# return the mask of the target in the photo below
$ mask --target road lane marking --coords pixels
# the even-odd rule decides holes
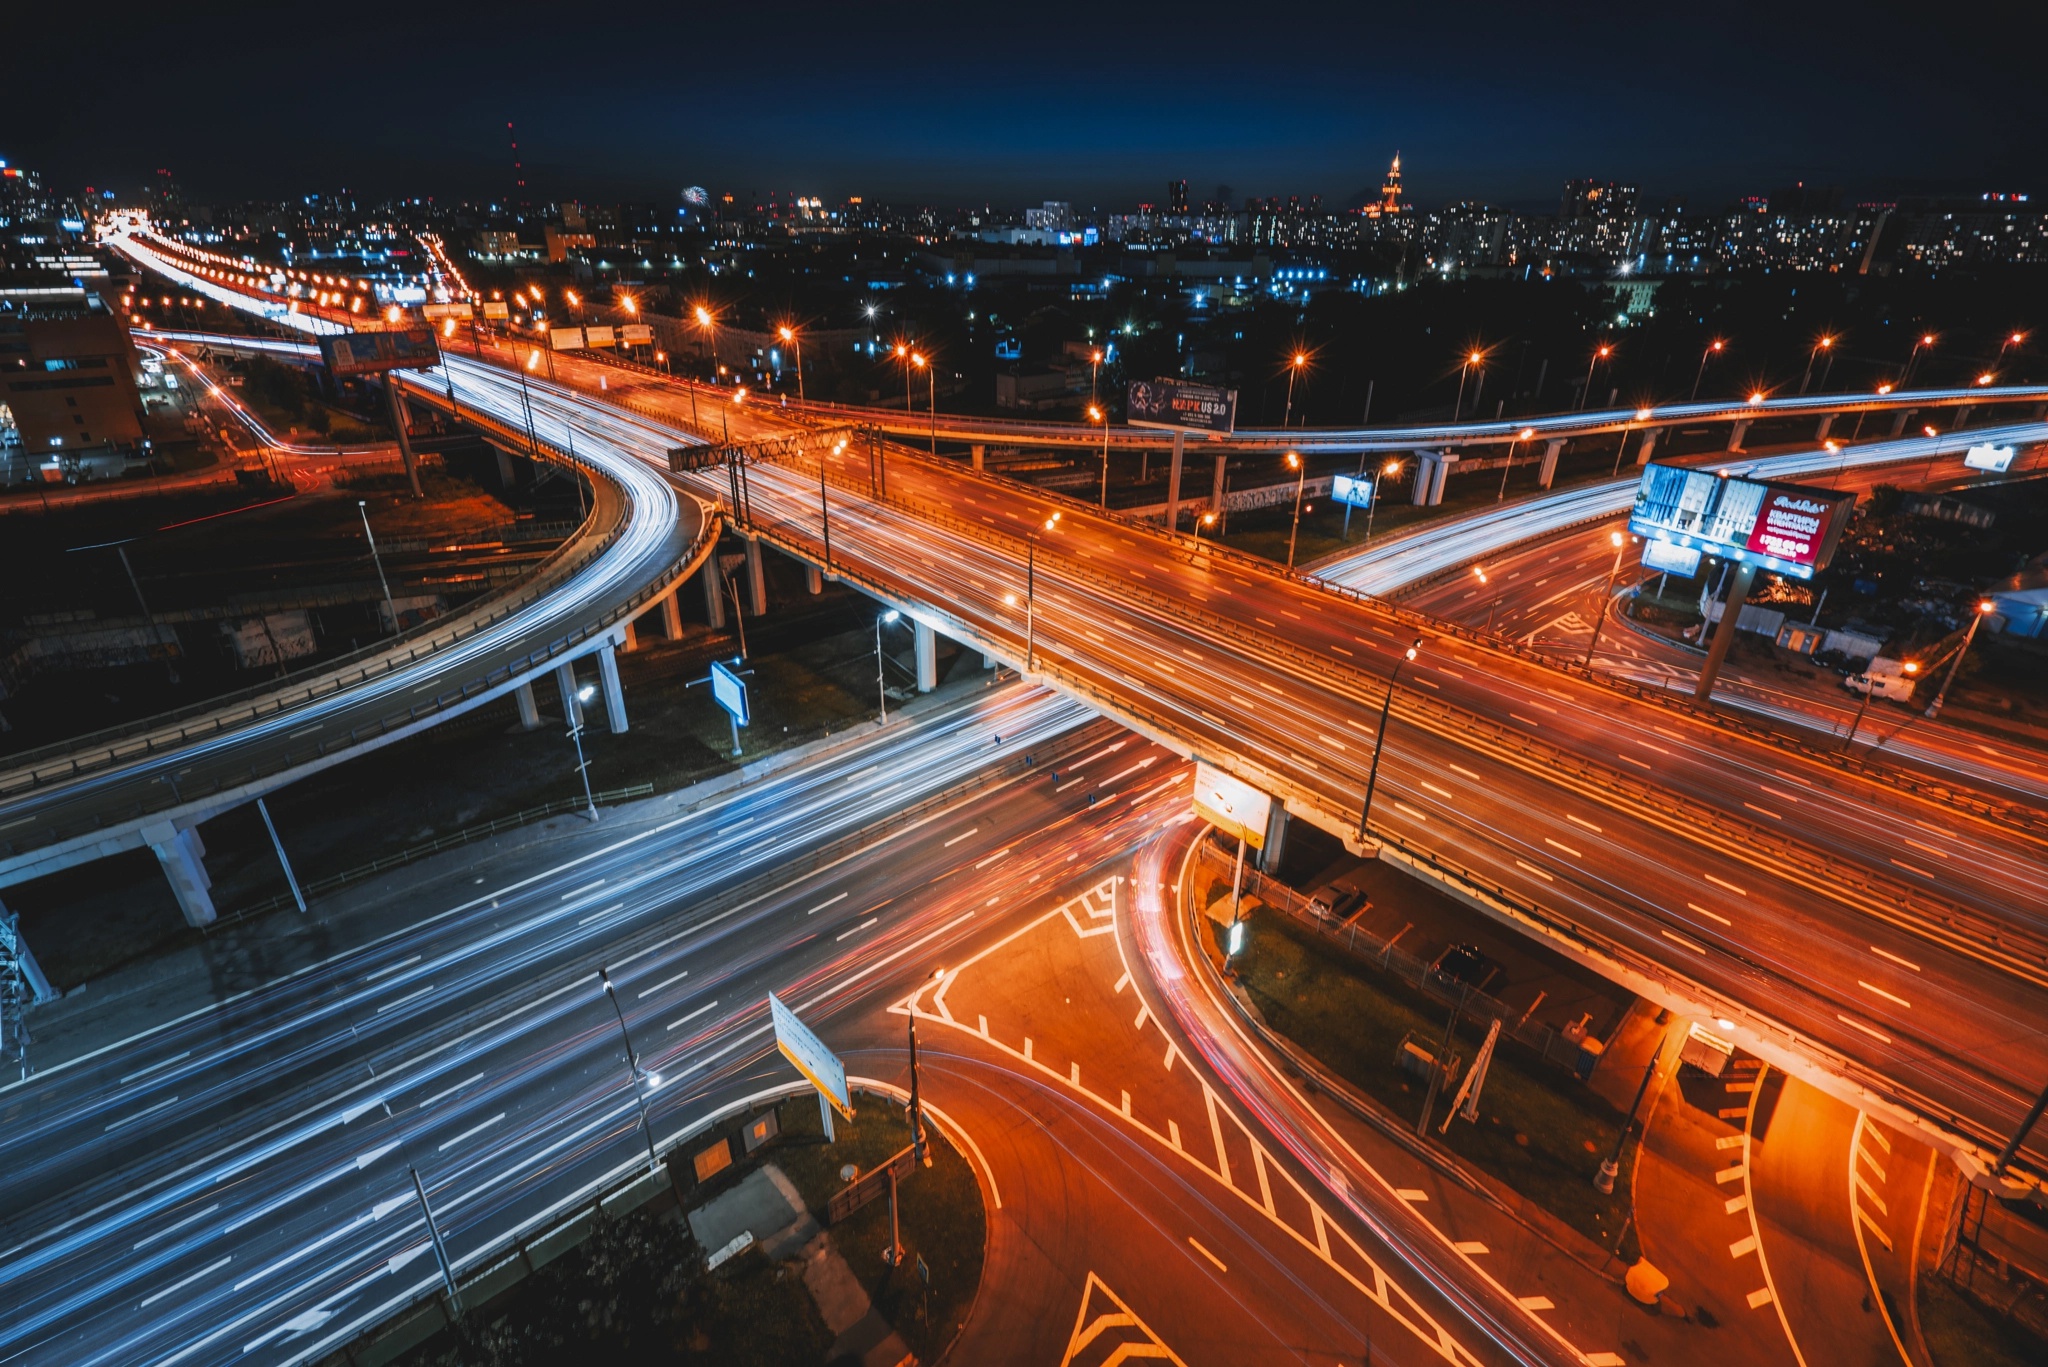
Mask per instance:
[[[1554,1309],[1554,1303],[1546,1296],[1537,1296],[1521,1297],[1517,1298],[1519,1306],[1526,1311],[1535,1312],[1548,1311]]]
[[[1725,926],[1732,926],[1732,920],[1691,902],[1687,902],[1688,909],[1696,913],[1707,917],[1720,923]]]
[[[187,1050],[176,1055],[152,1064],[118,1079],[118,1084],[125,1084],[173,1065],[191,1056],[191,1051]]]
[[[1545,843],[1575,858],[1584,858],[1581,852],[1550,837],[1545,837]]]
[[[1187,1242],[1221,1272],[1227,1274],[1228,1270],[1224,1263],[1213,1253],[1192,1236],[1189,1236]]]
[[[1892,1038],[1842,1013],[1836,1013],[1838,1020],[1870,1036],[1887,1045],[1894,1044]]]
[[[580,919],[577,923],[579,927],[609,916],[623,909],[628,904],[620,902],[591,915]]]
[[[506,1113],[502,1112],[437,1146],[437,1152],[444,1152],[451,1147],[476,1135],[505,1119]]]
[[[1730,1244],[1729,1251],[1731,1257],[1740,1258],[1756,1251],[1760,1242],[1756,1235],[1752,1234]]]
[[[1565,819],[1595,833],[1603,833],[1602,827],[1568,812]]]
[[[1950,852],[1941,849],[1912,839],[1901,835],[1900,840],[1907,845],[1940,858],[1947,859],[1951,858]]]
[[[433,991],[433,984],[429,984],[424,987],[395,1000],[388,1002],[377,1008],[375,1014],[380,1014],[413,1001]]]
[[[421,961],[421,956],[416,954],[408,958],[374,971],[366,975],[365,982],[373,981]]]
[[[1417,820],[1426,822],[1428,818],[1426,814],[1402,801],[1395,800],[1393,804],[1397,809]]]
[[[1771,1303],[1774,1299],[1773,1293],[1768,1287],[1748,1293],[1747,1302],[1751,1309],[1756,1309]]]
[[[1890,858],[1889,862],[1898,867],[1931,880],[1937,876],[1931,872],[1895,858]]]
[[[178,1231],[219,1210],[220,1206],[216,1203],[205,1208],[143,1238],[132,1245],[133,1250],[139,1250],[151,1243]]]
[[[1455,795],[1448,790],[1426,780],[1421,780],[1421,786],[1447,799],[1455,800]]]
[[[846,939],[879,923],[879,917],[870,917],[869,919],[835,937],[835,943],[842,942]]]
[[[1478,780],[1480,775],[1455,763],[1447,763],[1447,767],[1453,771],[1472,779]]]
[[[1742,806],[1780,822],[1784,819],[1782,815],[1756,804],[1744,801]]]
[[[1617,758],[1625,762],[1648,771],[1654,772],[1653,766],[1648,763],[1624,754],[1618,754]]]
[[[1397,1199],[1412,1203],[1425,1202],[1429,1199],[1427,1192],[1422,1189],[1410,1188],[1398,1188],[1395,1192]]]
[[[715,834],[722,836],[727,833],[752,824],[757,818],[753,816],[748,816],[716,829]]]
[[[308,735],[323,728],[325,722],[303,727],[288,733],[288,738],[295,739]]]
[[[466,1079],[440,1091],[418,1103],[418,1109],[425,1109],[438,1101],[460,1091],[483,1078],[485,1074],[480,1072]]]
[[[1702,955],[1708,952],[1706,947],[1674,932],[1669,930],[1663,930],[1659,933],[1664,937],[1686,948]]]
[[[566,901],[604,885],[608,879],[600,878],[560,895],[558,900]]]
[[[718,999],[714,1000],[676,1020],[665,1027],[665,1031],[671,1031],[703,1015],[718,1005]]]
[[[1797,804],[1802,800],[1798,797],[1760,782],[1759,787],[1763,792],[1770,794],[1783,800]]]
[[[1332,747],[1340,752],[1348,752],[1348,747],[1342,742],[1330,736],[1318,733],[1317,737],[1318,741]]]
[[[1489,1253],[1488,1246],[1481,1241],[1455,1241],[1453,1245],[1455,1251],[1469,1256],[1476,1255],[1483,1255]]]
[[[232,1255],[223,1257],[194,1273],[168,1286],[139,1302],[138,1308],[145,1308],[156,1302],[228,1265],[232,1260]]]
[[[1864,980],[1857,980],[1860,986],[1873,993],[1910,1010],[1910,1002],[1899,996]]]
[[[1548,872],[1540,868],[1518,858],[1516,864],[1525,870],[1538,876],[1549,882],[1554,881],[1554,876]]]
[[[805,915],[813,915],[817,912],[825,909],[847,899],[849,892],[844,891],[811,908]]]
[[[980,828],[977,826],[944,842],[944,848],[949,848],[979,833]]]
[[[176,1103],[180,1099],[174,1096],[128,1116],[104,1126],[103,1133],[109,1133],[133,1123]]]
[[[636,994],[636,1000],[642,999],[651,994],[684,979],[689,976],[689,971],[685,970],[650,987]]]
[[[1706,880],[1738,895],[1745,897],[1749,895],[1744,889],[1711,874],[1702,874]]]

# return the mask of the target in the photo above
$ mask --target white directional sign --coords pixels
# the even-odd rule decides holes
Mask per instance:
[[[1271,796],[1205,762],[1197,761],[1193,800],[1196,816],[1212,823],[1228,834],[1240,837],[1254,849],[1263,849],[1272,803]]]
[[[808,1027],[804,1026],[784,1003],[772,993],[768,997],[778,1049],[843,1117],[849,1120],[855,1118],[843,1064]]]
[[[710,665],[710,677],[714,700],[731,715],[736,725],[747,726],[751,722],[747,686],[743,678],[725,665],[715,660]]]

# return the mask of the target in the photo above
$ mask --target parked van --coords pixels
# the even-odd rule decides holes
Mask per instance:
[[[1901,674],[1860,673],[1846,677],[1843,682],[1845,687],[1854,693],[1901,701],[1910,699],[1917,681],[1914,677]]]

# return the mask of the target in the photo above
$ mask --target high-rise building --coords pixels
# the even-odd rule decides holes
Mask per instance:
[[[1186,215],[1189,211],[1188,184],[1186,179],[1179,179],[1168,182],[1167,212],[1177,216]]]
[[[1363,212],[1368,218],[1390,217],[1407,213],[1408,207],[1402,199],[1401,165],[1400,154],[1396,151],[1388,173],[1382,185],[1378,199],[1366,205]]]

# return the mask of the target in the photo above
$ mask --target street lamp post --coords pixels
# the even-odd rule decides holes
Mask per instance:
[[[779,335],[783,341],[792,345],[795,351],[800,403],[805,402],[805,394],[800,331],[785,324],[778,329]]]
[[[1296,378],[1306,366],[1308,359],[1306,353],[1297,351],[1290,360],[1288,371],[1288,385],[1286,406],[1283,418],[1283,428],[1291,426],[1291,414],[1292,400]]]
[[[1287,562],[1287,568],[1291,571],[1295,565],[1297,540],[1305,486],[1306,462],[1297,452],[1289,451],[1286,457],[1286,463],[1297,472],[1297,488],[1294,503]]]
[[[1721,339],[1713,339],[1703,351],[1690,398],[1696,402],[1703,377],[1705,368],[1709,360],[1724,349],[1726,343]]]
[[[1579,411],[1584,411],[1588,405],[1595,368],[1599,362],[1608,359],[1611,355],[1613,348],[1611,344],[1599,344],[1593,351],[1578,406]]]
[[[398,616],[371,527],[367,517],[367,502],[359,499],[359,510],[365,530],[366,537],[377,569],[384,598],[392,619],[392,628],[395,635],[400,629]]]
[[[1799,393],[1803,395],[1807,392],[1811,378],[1811,374],[1814,363],[1822,351],[1828,351],[1830,366],[1832,361],[1832,350],[1836,339],[1833,335],[1823,334],[1809,351],[1809,360],[1802,377]],[[1825,388],[1825,371],[1823,384]]]
[[[1488,612],[1485,629],[1489,632],[1493,631],[1494,621],[1500,600],[1504,593],[1504,586],[1489,599]],[[1482,566],[1474,566],[1473,573],[1483,589],[1491,588],[1491,581]]]
[[[1033,669],[1035,645],[1035,548],[1039,538],[1038,533],[1027,531],[1027,634],[1024,673],[1029,676]],[[1055,512],[1042,526],[1041,530],[1047,534],[1055,530],[1061,514]]]
[[[574,696],[577,707],[575,715],[570,717],[570,735],[575,745],[578,772],[581,779],[586,801],[586,818],[595,824],[599,819],[599,813],[595,806],[588,773],[588,765],[581,743],[581,736],[583,728],[582,709],[592,701],[596,693],[595,686],[586,684],[576,690]]]
[[[599,969],[603,991],[614,1008],[625,1044],[630,1078],[643,1129],[650,1161],[650,1172],[658,1170],[659,1160],[641,1084],[643,1075],[651,1086],[658,1087],[661,1081],[658,1074],[644,1073],[633,1044],[614,985],[605,966]]]
[[[1917,339],[1910,353],[1908,362],[1900,381],[1901,386],[1909,385],[1916,372],[1918,359],[1922,351],[1933,346],[1937,339],[1937,335],[1932,333],[1923,333]]]
[[[2002,343],[1993,367],[1994,370],[2002,366],[2008,351],[2024,342],[2028,334],[2023,331],[2013,331],[2006,336]]]
[[[1628,437],[1632,432],[1635,423],[1649,420],[1653,411],[1648,408],[1642,408],[1635,411],[1630,419],[1625,422],[1622,434],[1617,448],[1617,452],[1611,476],[1617,476],[1622,457],[1625,453]]]
[[[1453,423],[1459,421],[1462,411],[1462,400],[1470,370],[1483,364],[1484,352],[1474,349],[1463,358],[1461,364],[1459,389],[1451,419]]]
[[[1511,441],[1506,465],[1503,470],[1502,482],[1497,497],[1497,502],[1503,502],[1515,452],[1519,444],[1530,439],[1535,433],[1535,429],[1526,427],[1519,431]]]
[[[1422,638],[1418,637],[1405,652],[1402,660],[1397,661],[1390,675],[1378,724],[1373,756],[1361,813],[1358,835],[1361,842],[1367,837],[1369,815],[1376,788],[1377,773],[1382,753],[1391,704],[1400,671],[1404,664],[1416,660],[1422,643]]]
[[[1590,668],[1611,602],[1612,585],[1617,575],[1623,549],[1626,543],[1621,531],[1610,532],[1610,539],[1615,549],[1614,557],[1602,596],[1600,613],[1596,616],[1595,626],[1584,664]]]
[[[913,352],[911,356],[912,364],[926,372],[928,380],[929,453],[936,457],[935,372],[935,368],[928,359],[919,353]],[[906,383],[908,387],[908,374],[906,370]],[[908,416],[908,396],[906,410]]]
[[[1664,1045],[1660,1042],[1659,1049],[1647,1065],[1634,1098],[1630,1111],[1610,1156],[1602,1162],[1594,1181],[1595,1189],[1604,1195],[1611,1195],[1619,1172],[1620,1159],[1644,1097],[1661,1061]]]
[[[1987,600],[1980,600],[1976,605],[1963,641],[1934,698],[1924,712],[1924,716],[1930,719],[1936,717],[1945,699],[1946,694],[1956,675],[1982,620],[1995,609],[1995,604]]]
[[[1092,404],[1087,411],[1089,420],[1099,422],[1102,426],[1102,441],[1100,454],[1101,466],[1099,505],[1106,509],[1107,499],[1109,416],[1106,409]]]
[[[875,627],[879,713],[879,724],[886,724],[886,689],[881,642],[881,629],[886,624],[893,624],[900,618],[900,612],[894,609],[890,609],[877,617]]]
[[[1387,461],[1381,468],[1380,479],[1375,485],[1371,499],[1368,504],[1368,513],[1364,543],[1369,545],[1376,506],[1380,498],[1386,480],[1398,476],[1401,471],[1401,462],[1396,459]]]

